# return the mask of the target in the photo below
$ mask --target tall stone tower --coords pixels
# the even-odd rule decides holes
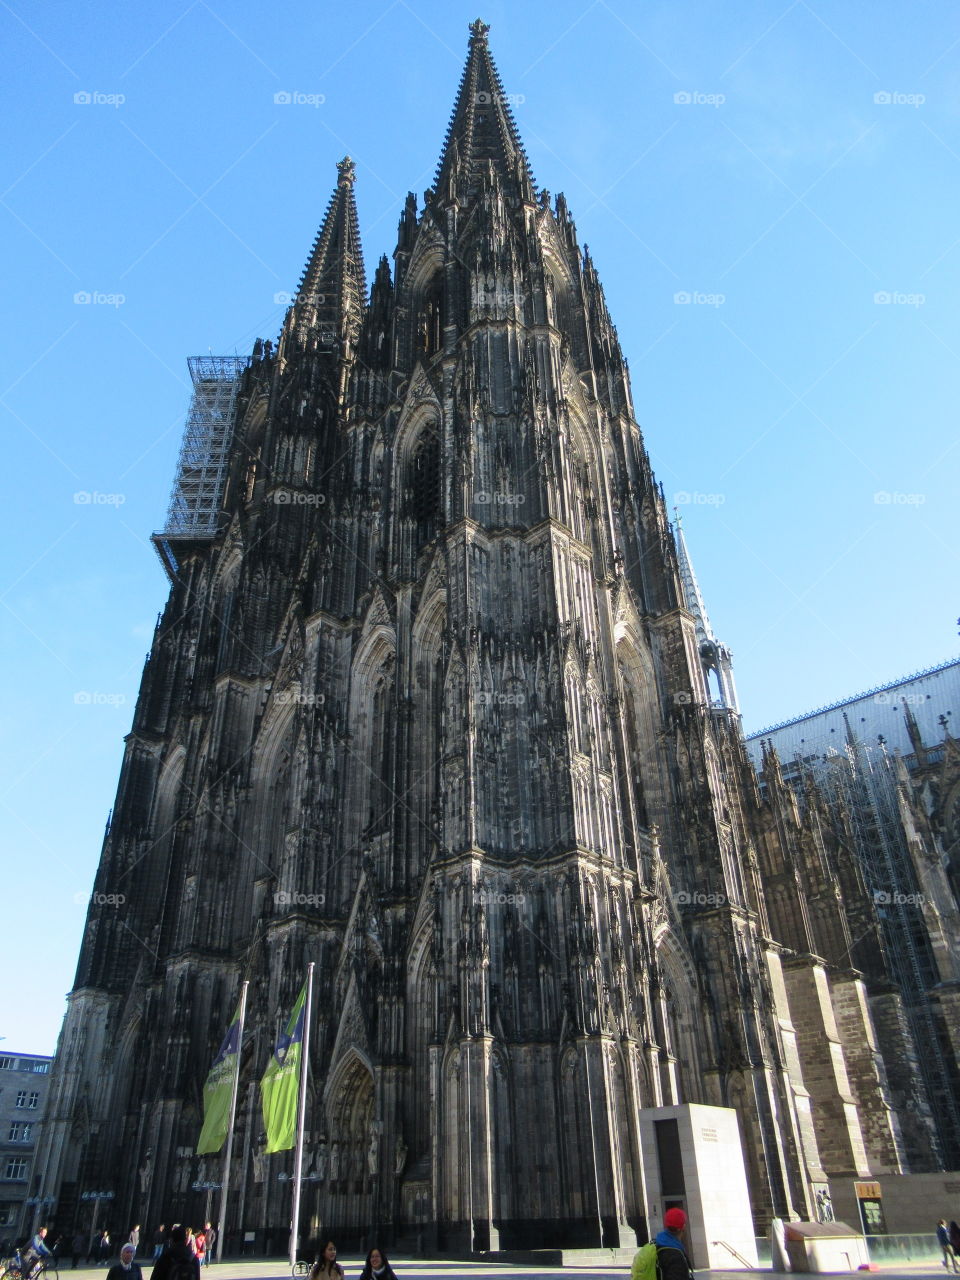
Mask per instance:
[[[637,1112],[680,1100],[734,1106],[739,1113],[756,1215],[806,1213],[828,1173],[897,1164],[882,1074],[866,1048],[852,1089],[831,1005],[830,977],[801,921],[785,941],[772,934],[759,873],[779,877],[784,912],[803,912],[804,874],[834,884],[810,838],[765,809],[741,736],[728,655],[711,632],[685,548],[680,556],[634,415],[628,373],[601,286],[562,197],[537,190],[478,20],[432,191],[406,200],[392,266],[381,258],[368,298],[349,158],[340,162],[336,188],[277,345],[258,343],[249,362],[194,361],[195,402],[168,527],[157,539],[172,587],[147,663],[58,1054],[42,1160],[42,1193],[58,1195],[57,1223],[84,1221],[83,1191],[110,1188],[116,1223],[199,1219],[218,1164],[194,1158],[203,1081],[245,976],[252,981],[234,1176],[241,1227],[284,1240],[289,1160],[265,1156],[254,1086],[311,959],[317,974],[309,1101],[305,1226],[350,1243],[372,1234],[451,1249],[634,1242],[648,1216]],[[869,1045],[866,1008],[845,971],[844,1037]],[[802,1035],[791,1024],[793,994],[804,1012]],[[869,1151],[859,1120],[871,1115]]]

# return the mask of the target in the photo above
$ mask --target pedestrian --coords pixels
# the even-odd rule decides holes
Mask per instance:
[[[397,1280],[396,1276],[388,1261],[386,1256],[381,1249],[374,1247],[368,1252],[360,1280]]]
[[[687,1223],[687,1216],[681,1208],[669,1208],[663,1216],[664,1228],[654,1237],[657,1250],[657,1263],[660,1280],[692,1280],[694,1274],[682,1239]]]
[[[209,1222],[204,1223],[204,1233],[206,1244],[204,1261],[205,1265],[209,1265],[214,1259],[214,1248],[218,1236],[217,1229]]]
[[[142,1271],[140,1265],[135,1262],[136,1245],[132,1242],[127,1242],[122,1247],[120,1253],[120,1261],[111,1266],[107,1274],[106,1280],[142,1280]]]
[[[949,1239],[955,1255],[960,1259],[960,1225],[955,1220],[951,1220],[949,1224],[948,1233]]]
[[[139,1246],[140,1240],[140,1225],[136,1223],[131,1230],[128,1238],[128,1242],[134,1246],[135,1255]]]
[[[942,1250],[942,1265],[949,1272],[960,1273],[960,1265],[950,1239],[950,1235],[944,1219],[940,1219],[937,1224],[936,1233],[939,1244]]]
[[[170,1236],[153,1268],[150,1280],[199,1280],[200,1274],[199,1263],[188,1242],[189,1229],[178,1224],[170,1231]]]
[[[52,1254],[45,1242],[48,1232],[46,1226],[39,1228],[27,1247],[21,1250],[22,1274],[25,1278],[38,1271],[44,1258],[51,1258]]]
[[[165,1246],[167,1239],[167,1234],[165,1228],[165,1224],[160,1224],[153,1237],[153,1261],[156,1262],[159,1258]]]
[[[71,1243],[72,1269],[76,1269],[86,1247],[86,1237],[84,1233],[77,1231],[73,1234]]]
[[[104,1230],[100,1236],[97,1248],[98,1258],[101,1263],[106,1263],[112,1255],[112,1244],[108,1230]]]
[[[206,1250],[207,1246],[205,1232],[199,1229],[194,1234],[194,1247],[198,1261],[201,1267],[205,1264]]]
[[[344,1280],[344,1271],[341,1265],[336,1261],[337,1251],[334,1242],[328,1240],[321,1255],[314,1264],[310,1274],[310,1280]]]

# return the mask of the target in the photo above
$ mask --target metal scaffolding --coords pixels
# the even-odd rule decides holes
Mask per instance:
[[[222,498],[226,481],[236,399],[241,376],[249,363],[248,357],[206,356],[187,359],[194,390],[183,437],[176,479],[173,486],[166,524],[159,536],[166,539],[214,537],[218,530]]]
[[[804,773],[812,773],[830,809],[836,832],[845,840],[849,839],[875,906],[887,973],[900,989],[904,1010],[919,1052],[920,1073],[937,1121],[938,1137],[950,1168],[960,1152],[960,1102],[956,1095],[954,1070],[949,1063],[949,1052],[939,1032],[930,996],[940,981],[923,911],[924,896],[905,830],[898,797],[896,761],[888,755],[882,742],[876,746],[863,745],[850,731],[848,723],[845,747],[822,756],[796,757],[785,775],[796,786]]]

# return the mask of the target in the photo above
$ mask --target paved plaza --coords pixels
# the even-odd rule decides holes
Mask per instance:
[[[630,1271],[625,1266],[555,1267],[506,1265],[491,1262],[412,1258],[397,1255],[390,1260],[399,1280],[488,1280],[553,1280],[564,1275],[569,1280],[627,1280]],[[290,1280],[290,1269],[287,1260],[276,1258],[253,1261],[225,1261],[210,1267],[204,1280]],[[940,1262],[927,1261],[893,1265],[880,1265],[878,1274],[889,1280],[917,1280],[925,1276],[942,1276],[944,1272]],[[709,1275],[712,1280],[745,1280],[753,1276],[762,1276],[767,1280],[793,1280],[793,1274],[760,1269],[756,1271],[699,1270],[697,1275]],[[68,1265],[61,1269],[61,1276],[74,1276],[78,1280],[105,1280],[107,1267],[79,1267],[73,1272]],[[338,1259],[344,1267],[347,1280],[358,1280],[363,1262],[362,1258],[345,1255]],[[152,1264],[150,1260],[138,1259],[144,1273],[144,1280],[149,1280]]]

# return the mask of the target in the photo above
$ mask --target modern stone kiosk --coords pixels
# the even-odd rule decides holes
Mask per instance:
[[[787,1253],[793,1272],[834,1272],[853,1271],[869,1265],[870,1259],[865,1238],[843,1222],[816,1223],[806,1222],[785,1223]]]
[[[733,1109],[694,1104],[642,1109],[639,1114],[650,1238],[663,1226],[663,1215],[670,1207],[682,1207],[688,1216],[686,1243],[693,1267],[725,1270],[752,1269],[759,1267],[737,1115]]]

